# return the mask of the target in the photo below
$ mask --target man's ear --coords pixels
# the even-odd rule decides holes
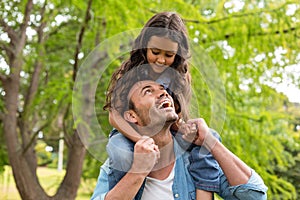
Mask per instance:
[[[137,121],[137,114],[132,110],[127,110],[129,111],[125,111],[124,114],[124,119],[129,122],[133,123],[137,123],[138,119]]]

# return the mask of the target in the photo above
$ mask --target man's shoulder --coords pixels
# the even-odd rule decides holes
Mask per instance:
[[[102,169],[100,170],[106,171],[104,172],[108,173],[110,169],[109,159],[105,159],[107,160],[102,164],[100,168]]]

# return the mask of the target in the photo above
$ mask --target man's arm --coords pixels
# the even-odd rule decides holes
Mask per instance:
[[[213,198],[213,192],[203,191],[205,190],[196,189],[196,200],[212,200]]]
[[[214,157],[217,161],[222,169],[230,185],[233,186],[247,183],[251,175],[251,169],[241,160],[235,155],[226,148],[223,144],[218,141],[217,141],[213,148],[212,147],[211,152]]]
[[[221,181],[220,182],[221,186],[220,195],[225,199],[234,196],[239,199],[250,200],[267,200],[267,188],[264,183],[260,176],[252,169],[248,166],[240,159],[226,148],[219,140],[215,138],[209,129],[203,118],[190,120],[188,123],[195,123],[197,126],[198,133],[194,141],[195,145],[201,145],[211,152],[211,153],[217,161],[222,169],[224,173],[221,177]]]
[[[247,183],[251,175],[251,169],[240,159],[225,147],[217,138],[213,136],[208,127],[204,119],[200,118],[198,119],[189,120],[188,124],[189,123],[193,123],[197,125],[198,134],[194,142],[195,144],[204,146],[208,150],[209,150],[214,157],[217,161],[222,169],[228,181],[231,186],[243,184]]]
[[[134,153],[134,157],[133,162],[131,168],[127,174],[116,184],[114,188],[107,193],[104,200],[132,200],[135,196],[141,187],[146,177],[150,172],[157,161],[159,157],[159,152],[158,148],[155,144],[153,139],[146,136],[142,136],[140,140],[135,144]]]
[[[109,165],[107,160],[101,167],[99,176],[98,178],[96,187],[93,194],[91,198],[91,200],[105,200],[110,199],[119,200],[117,199],[124,200],[132,200],[135,196],[142,184],[147,174],[148,173],[136,173],[128,172],[118,183],[110,192],[109,190],[108,181]]]
[[[105,199],[106,200],[119,200],[117,199],[124,200],[130,200],[134,199],[135,196],[143,183],[144,180],[146,176],[144,174],[140,173],[134,173],[128,172],[117,184],[113,189],[106,194]]]
[[[252,169],[248,166],[240,159],[226,148],[224,145],[214,138],[213,138],[211,133],[205,140],[203,144],[207,149],[209,149],[219,164],[223,171],[227,180],[224,182],[221,180],[222,185],[221,186],[220,195],[225,199],[229,197],[234,196],[238,199],[249,200],[267,200],[267,188],[264,183],[261,177]]]

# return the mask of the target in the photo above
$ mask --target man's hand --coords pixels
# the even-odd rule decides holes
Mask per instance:
[[[153,139],[147,136],[142,136],[136,143],[134,147],[134,157],[132,166],[130,170],[131,173],[144,173],[146,177],[151,171],[156,163],[157,163],[160,156],[160,152],[157,145],[155,144]]]

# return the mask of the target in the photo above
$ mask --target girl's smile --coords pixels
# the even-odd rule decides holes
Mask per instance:
[[[166,68],[172,65],[175,59],[176,54],[178,50],[178,43],[175,42],[169,39],[164,37],[152,36],[149,41],[147,47],[147,60],[154,72],[158,73],[162,73]]]

